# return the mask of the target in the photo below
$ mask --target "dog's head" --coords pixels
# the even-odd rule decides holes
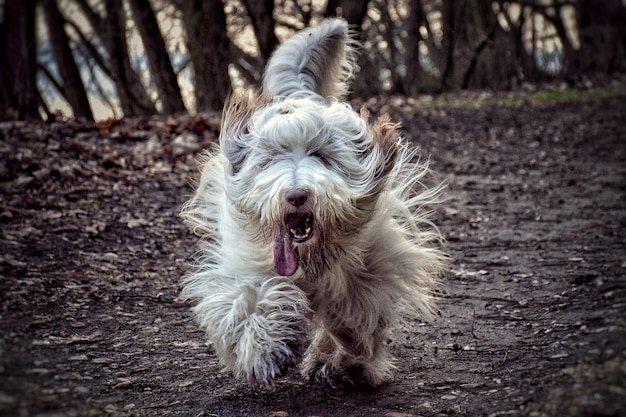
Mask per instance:
[[[266,68],[262,93],[235,97],[226,105],[219,147],[231,165],[226,180],[227,193],[253,237],[274,241],[274,260],[276,272],[281,275],[293,275],[301,265],[310,276],[326,267],[357,234],[373,213],[379,194],[385,187],[386,178],[395,166],[401,149],[395,125],[383,118],[373,125],[368,124],[366,111],[356,112],[341,99],[347,92],[349,81],[355,70],[355,44],[350,36],[347,23],[339,19],[330,19],[315,28],[305,30],[295,35],[276,50]]]

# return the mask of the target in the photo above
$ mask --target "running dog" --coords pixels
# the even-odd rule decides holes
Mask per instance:
[[[344,19],[327,19],[317,27],[303,30],[282,44],[271,57],[265,71],[262,91],[234,96],[226,103],[218,147],[206,153],[194,197],[184,205],[181,215],[201,238],[195,269],[184,278],[183,296],[196,301],[193,311],[200,326],[205,329],[224,369],[254,385],[272,386],[276,378],[298,363],[305,378],[338,387],[376,386],[390,379],[395,363],[387,348],[388,331],[404,312],[419,312],[424,319],[432,316],[434,293],[447,259],[440,249],[440,235],[429,219],[428,207],[437,202],[442,187],[427,188],[420,182],[428,170],[387,116],[370,123],[367,110],[356,112],[343,99],[356,69],[356,44]]]

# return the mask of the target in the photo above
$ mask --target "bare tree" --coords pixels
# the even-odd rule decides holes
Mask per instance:
[[[157,113],[155,108],[142,84],[139,76],[132,67],[126,42],[126,29],[125,25],[126,19],[122,0],[104,0],[102,4],[106,14],[102,16],[92,8],[86,0],[75,0],[87,17],[106,50],[108,59],[101,56],[96,59],[106,67],[105,72],[109,75],[115,84],[123,114],[127,117]],[[100,55],[96,47],[90,48],[90,52]],[[83,34],[82,35],[83,40],[88,38]],[[75,24],[75,28],[79,29]]]
[[[184,112],[185,108],[178,83],[161,33],[153,10],[148,0],[128,0],[134,20],[139,30],[151,70],[151,74],[155,84],[162,106],[163,113],[169,114],[180,112]]]
[[[580,43],[580,50],[574,62],[576,72],[594,71],[599,72],[612,72],[626,69],[626,7],[621,0],[605,0],[601,1],[579,0],[577,4],[576,14]]]
[[[626,7],[622,0],[436,0],[328,0],[325,5],[308,0],[161,0],[66,0],[77,5],[90,22],[87,28],[62,9],[68,3],[57,0],[41,0],[58,73],[40,65],[41,81],[55,85],[71,105],[76,116],[92,118],[81,74],[105,102],[118,102],[125,116],[154,114],[157,110],[130,59],[125,5],[130,6],[131,17],[142,38],[150,72],[147,77],[153,80],[164,113],[180,112],[185,110],[176,74],[155,14],[154,5],[173,5],[181,12],[188,53],[187,61],[193,70],[197,111],[219,110],[232,88],[229,67],[237,71],[236,83],[258,84],[263,67],[285,30],[294,32],[323,17],[341,16],[349,22],[362,44],[358,63],[361,69],[353,85],[352,95],[366,97],[383,93],[412,94],[462,88],[500,87],[521,81],[591,72],[626,71]],[[0,117],[39,117],[39,111],[50,112],[37,92],[35,50],[35,6],[38,0],[0,2],[4,19],[0,21]],[[238,34],[251,26],[257,39],[257,50],[252,52],[238,42]],[[116,85],[112,96],[100,83],[101,71]],[[545,57],[553,59],[555,64],[548,68]]]
[[[406,51],[404,60],[405,70],[405,74],[402,80],[401,92],[410,95],[416,94],[420,89],[422,81],[426,78],[426,74],[420,64],[420,57],[419,46],[423,39],[420,31],[420,27],[426,20],[424,14],[422,0],[409,0],[410,13],[406,25],[407,36],[404,47]]]
[[[64,29],[65,20],[58,8],[56,0],[42,0],[42,4],[47,25],[53,54],[63,83],[60,87],[60,91],[72,108],[75,117],[82,117],[92,121],[94,120],[86,92],[79,70],[73,57],[69,39]]]
[[[187,42],[194,72],[194,80],[196,100],[196,110],[199,111],[212,109],[217,110],[221,109],[225,100],[231,89],[230,79],[228,74],[229,56],[229,41],[227,33],[225,12],[221,0],[182,0],[182,9],[187,35]]]
[[[0,62],[5,63],[0,65],[0,119],[23,119],[40,118],[38,110],[40,99],[36,84],[37,65],[36,60],[35,13],[36,0],[25,0],[21,1],[8,1],[4,3],[4,18],[0,23]]]
[[[466,0],[462,1],[442,0],[442,37],[439,60],[442,87],[447,89],[468,88],[479,88],[500,86],[509,82],[516,77],[517,71],[515,59],[517,49],[514,44],[515,35],[514,31],[505,31],[499,23],[497,14],[493,10],[494,5],[491,0]]]
[[[466,0],[463,23],[457,27],[461,32],[457,37],[458,47],[457,51],[458,71],[454,84],[464,89],[471,87],[484,87],[489,86],[489,82],[496,83],[502,79],[496,75],[497,69],[507,65],[507,60],[505,56],[500,56],[501,47],[506,48],[502,41],[501,30],[496,16],[492,11],[491,0]]]
[[[274,31],[275,23],[273,16],[274,4],[274,0],[244,0],[244,2],[253,26],[261,55],[264,62],[268,60],[273,51],[278,44],[278,40]]]

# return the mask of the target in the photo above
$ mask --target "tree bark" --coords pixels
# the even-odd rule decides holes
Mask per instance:
[[[196,100],[196,111],[215,110],[221,110],[226,99],[231,90],[230,78],[228,73],[229,57],[229,40],[227,34],[225,13],[221,0],[183,0],[182,9],[187,35],[188,47],[193,65]]]
[[[495,25],[476,46],[474,50],[469,64],[463,76],[462,89],[467,89],[473,76],[480,58],[483,51],[490,43],[494,41],[495,34],[496,30]]]
[[[626,34],[626,8],[620,0],[605,0],[601,1],[585,0],[578,0],[576,13],[580,44],[580,49],[577,53],[573,63],[575,72],[603,72],[607,73],[626,68],[625,62]]]
[[[125,36],[125,23],[126,19],[124,9],[121,0],[105,0],[105,5],[107,16],[104,26],[100,32],[109,53],[109,61],[114,77],[114,81],[117,87],[124,114],[128,116],[148,115],[156,113],[153,103],[150,100],[145,89],[142,84],[139,76],[134,70],[131,65]]]
[[[405,44],[406,53],[405,58],[406,74],[402,82],[402,87],[404,94],[413,95],[418,92],[420,82],[423,81],[425,75],[420,63],[420,59],[419,45],[422,38],[419,29],[421,22],[425,20],[422,2],[422,0],[410,0],[410,12],[407,23],[407,31],[408,35]]]
[[[4,18],[0,25],[0,62],[7,63],[0,66],[0,120],[25,119],[41,119],[38,111],[39,105],[39,96],[36,84],[37,65],[36,60],[35,11],[36,0],[25,0],[21,1],[8,1],[4,3]]]
[[[492,10],[493,5],[491,0],[468,0],[458,1],[447,0],[443,7],[448,9],[444,15],[448,18],[443,22],[450,27],[444,29],[445,44],[448,51],[445,68],[442,74],[442,85],[449,89],[464,88],[471,88],[502,87],[508,84],[517,77],[517,68],[515,38],[514,28],[507,32],[499,24],[497,15]]]
[[[86,0],[76,0],[100,38],[108,54],[108,59],[100,58],[101,62],[108,62],[108,73],[116,87],[122,111],[126,117],[155,114],[156,110],[141,82],[140,78],[131,65],[125,36],[126,32],[125,27],[126,19],[122,0],[104,0],[104,9],[107,14],[104,18],[94,11]]]
[[[455,71],[457,43],[460,37],[460,32],[462,29],[463,13],[465,1],[443,0],[442,11],[442,23],[443,29],[442,44],[441,48],[442,56],[440,71],[441,71],[441,84],[443,88],[455,88],[457,84],[454,75]]]
[[[273,16],[274,0],[244,0],[244,2],[253,26],[259,47],[260,52],[264,62],[266,62],[275,48],[279,43],[274,31],[275,23]]]
[[[134,20],[139,30],[151,70],[151,74],[155,83],[162,106],[162,112],[168,114],[184,112],[185,108],[175,72],[174,71],[169,56],[153,10],[148,0],[128,0]]]
[[[71,50],[68,37],[64,29],[64,19],[57,6],[56,0],[43,0],[42,4],[48,28],[48,32],[54,58],[57,64],[63,83],[61,92],[71,106],[75,117],[81,117],[91,121],[94,120],[85,88]]]

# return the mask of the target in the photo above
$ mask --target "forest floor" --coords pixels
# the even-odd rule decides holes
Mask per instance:
[[[394,380],[382,387],[364,391],[338,391],[306,382],[293,369],[270,390],[253,389],[220,372],[213,349],[191,319],[190,303],[180,300],[180,281],[196,248],[196,239],[178,217],[179,208],[191,192],[189,177],[195,175],[197,153],[214,143],[219,126],[219,114],[131,120],[93,124],[71,121],[46,124],[0,123],[0,416],[365,416],[626,416],[626,95],[622,86],[617,93],[595,95],[582,92],[552,101],[533,95],[501,96],[479,91],[461,97],[369,100],[365,103],[375,115],[386,111],[403,124],[403,133],[422,149],[438,178],[448,182],[447,201],[437,210],[437,222],[447,241],[446,249],[453,260],[441,292],[439,319],[427,325],[414,318],[395,332],[389,348],[398,359]]]

